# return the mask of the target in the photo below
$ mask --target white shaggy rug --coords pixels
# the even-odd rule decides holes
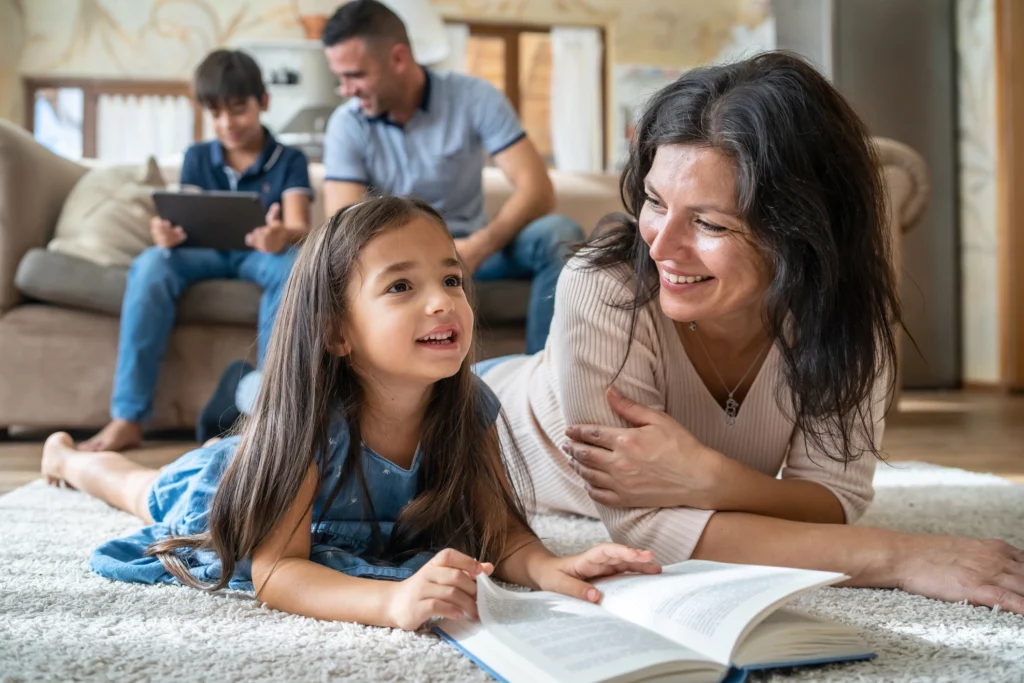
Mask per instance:
[[[86,566],[91,551],[98,543],[134,530],[137,520],[73,491],[46,488],[39,480],[0,498],[0,681],[58,680],[151,681],[213,680],[488,681],[484,673],[436,637],[339,623],[326,623],[264,609],[242,594],[209,595],[181,587],[119,584],[94,576]],[[946,604],[894,591],[855,589],[824,589],[799,600],[802,609],[859,626],[879,656],[875,661],[756,675],[757,681],[1024,681],[1024,617],[960,604]],[[879,496],[864,522],[914,532],[937,532],[1001,538],[1024,547],[1024,489],[997,477],[920,464],[902,463],[895,467],[880,466],[876,481]],[[591,520],[539,517],[535,526],[557,552],[578,550],[606,538],[600,525]]]

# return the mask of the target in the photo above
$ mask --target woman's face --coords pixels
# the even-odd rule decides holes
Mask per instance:
[[[770,273],[763,256],[754,245],[748,226],[738,214],[733,162],[715,149],[683,145],[666,145],[659,148],[645,182],[647,197],[639,216],[640,232],[660,273],[660,305],[668,317],[679,322],[719,320],[760,315],[763,298],[770,281]]]

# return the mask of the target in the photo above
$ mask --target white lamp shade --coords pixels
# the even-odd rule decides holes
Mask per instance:
[[[438,64],[446,60],[450,51],[447,32],[440,15],[428,0],[380,0],[401,18],[408,32],[414,58],[418,63],[429,66]]]

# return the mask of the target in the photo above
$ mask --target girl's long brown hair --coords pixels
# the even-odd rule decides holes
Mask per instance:
[[[215,591],[227,586],[239,561],[250,556],[277,525],[298,494],[309,467],[319,453],[328,453],[331,418],[345,418],[351,436],[341,479],[328,499],[333,499],[344,482],[355,475],[364,494],[369,492],[362,468],[360,417],[364,405],[362,388],[348,358],[332,354],[339,327],[349,312],[345,294],[364,245],[385,231],[405,225],[419,214],[444,225],[443,219],[427,204],[415,199],[388,197],[369,199],[337,213],[307,238],[288,281],[269,345],[261,387],[253,416],[245,423],[237,453],[224,474],[210,507],[208,533],[157,541],[147,549],[183,584]],[[512,532],[529,528],[522,500],[509,481],[528,486],[519,450],[507,443],[503,460],[497,428],[481,415],[481,390],[470,369],[471,358],[467,358],[457,375],[435,382],[424,419],[420,443],[422,492],[402,510],[387,545],[375,529],[376,552],[399,560],[419,552],[451,547],[482,560],[498,562]],[[220,579],[212,584],[201,583],[189,571],[188,554],[211,549],[221,561]],[[318,463],[318,493],[330,464]],[[365,518],[372,523],[375,516],[366,494]]]

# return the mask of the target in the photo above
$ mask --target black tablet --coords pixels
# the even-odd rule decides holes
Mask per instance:
[[[209,248],[224,250],[247,250],[244,240],[246,234],[266,224],[266,211],[258,194],[251,192],[229,192],[215,191],[193,192],[173,192],[159,190],[152,192],[157,214],[174,225],[181,226],[187,235],[187,240],[180,246]]]

